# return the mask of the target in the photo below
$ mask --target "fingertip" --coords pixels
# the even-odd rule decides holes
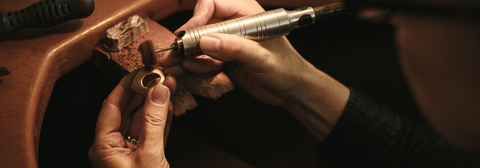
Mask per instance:
[[[201,37],[200,42],[200,48],[202,51],[202,52],[212,56],[213,55],[217,55],[218,52],[220,47],[220,40],[215,36],[214,36],[205,35]]]
[[[238,61],[250,56],[254,53],[251,51],[256,49],[256,46],[250,46],[255,42],[244,38],[233,35],[218,33],[213,33],[202,36],[199,45],[202,52],[218,60],[227,61]]]
[[[179,64],[183,59],[183,58],[177,51],[171,50],[167,50],[169,51],[165,51],[164,55],[158,60],[158,64],[162,67],[166,68],[172,66]]]
[[[165,74],[173,76],[177,78],[181,76],[186,73],[185,69],[180,65],[174,65],[176,66],[172,66],[164,69],[163,72]]]
[[[247,66],[256,66],[260,64],[266,60],[267,56],[271,56],[270,52],[265,47],[254,41],[234,35],[217,33],[211,33],[201,38],[200,44],[201,50],[208,55],[218,60],[227,61],[236,61],[243,64]],[[203,44],[201,43],[207,41]]]
[[[208,22],[209,18],[202,18],[202,16],[193,14],[195,15],[190,19],[183,25],[174,32],[175,36],[179,37],[178,36],[179,32],[185,30],[202,26],[207,24],[207,20]]]
[[[217,60],[207,56],[204,57],[186,60],[182,62],[182,66],[188,71],[195,73],[203,73],[222,69],[224,65],[224,62],[222,61]]]
[[[168,102],[170,96],[170,92],[169,88],[163,85],[156,85],[152,90],[151,96],[151,100],[154,104],[161,105],[166,105],[164,104]]]
[[[175,36],[179,37],[178,36],[178,32],[182,30],[179,30],[184,26],[182,25],[181,27],[173,32]]]
[[[174,76],[170,75],[168,75],[165,80],[164,85],[168,87],[171,93],[172,94],[176,92],[176,78]]]

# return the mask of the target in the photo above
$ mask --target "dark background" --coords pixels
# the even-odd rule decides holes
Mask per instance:
[[[194,96],[199,106],[180,117],[174,118],[166,150],[166,156],[172,167],[321,167],[316,161],[316,150],[317,142],[293,115],[281,107],[274,107],[261,103],[238,87],[217,100],[212,100],[198,96]],[[394,27],[382,23],[374,27],[366,26],[349,16],[342,16],[317,23],[313,25],[294,30],[287,37],[300,54],[318,68],[348,86],[354,88],[407,117],[415,119],[420,118],[407,85],[400,69],[394,41]],[[46,111],[41,131],[39,153],[39,167],[91,167],[87,153],[93,141],[96,120],[102,103],[118,82],[111,79],[87,63],[77,68],[59,79],[55,86]],[[173,32],[192,16],[191,10],[177,13],[159,22]]]

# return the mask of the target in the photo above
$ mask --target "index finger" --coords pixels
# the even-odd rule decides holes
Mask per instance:
[[[187,21],[187,22],[174,32],[175,35],[178,35],[178,32],[184,30],[196,27],[202,26],[208,23],[208,22],[213,15],[215,10],[214,1],[212,0],[198,0],[196,5],[195,6],[194,10],[193,17]]]
[[[162,57],[159,58],[157,62],[161,67],[167,68],[172,66],[177,65],[183,60],[183,56],[181,56],[178,52],[171,50],[167,51],[166,50]]]
[[[193,17],[173,33],[178,36],[178,32],[184,30],[206,25],[207,24],[222,21],[225,19],[232,19],[250,15],[266,11],[254,0],[232,1],[226,1],[204,0],[198,0],[196,5],[194,11]]]
[[[121,122],[121,112],[124,107],[127,103],[129,101],[130,97],[133,93],[129,88],[130,83],[133,77],[136,73],[136,70],[134,72],[127,74],[114,89],[107,98],[104,103],[104,105],[98,117],[96,127],[96,135],[103,134],[107,134],[112,132],[116,132],[119,130]]]

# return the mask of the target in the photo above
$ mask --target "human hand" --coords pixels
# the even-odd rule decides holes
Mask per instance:
[[[135,74],[131,73],[124,77],[104,102],[98,118],[95,134],[95,139],[89,151],[89,159],[94,167],[170,167],[165,157],[164,148],[168,135],[173,111],[170,100],[170,90],[175,93],[175,79],[171,76],[166,78],[164,85],[158,85],[152,89],[146,94],[133,93],[129,88],[130,82]],[[124,139],[124,135],[128,135],[138,140],[136,145]]]
[[[236,1],[216,0],[198,0],[195,6],[194,13],[193,17],[176,31],[173,33],[177,36],[179,31],[202,26],[228,20],[263,12],[265,11],[256,1],[252,0],[240,0]],[[178,77],[185,73],[185,69],[179,64],[183,61],[182,57],[178,55],[178,53],[172,50],[167,50],[164,54],[159,60],[159,64],[166,69],[164,69],[164,74],[169,74],[173,76]],[[202,56],[204,57],[198,57],[194,59],[197,62],[203,62],[210,63],[210,66],[206,67],[208,70],[202,71],[205,72],[222,68],[224,64],[223,61],[218,61],[209,57]]]
[[[183,60],[176,52],[169,51],[159,60],[159,64],[166,68],[164,72],[178,77],[187,70],[196,73],[200,73],[222,69],[229,77],[233,81],[253,96],[267,104],[285,107],[297,117],[318,140],[322,141],[329,133],[340,117],[348,99],[350,92],[348,88],[315,67],[300,56],[284,36],[257,42],[231,35],[223,34],[206,34],[200,40],[200,49],[207,55],[198,56],[192,59]],[[265,11],[254,1],[199,0],[195,8],[194,16],[176,32],[225,20],[256,14]]]
[[[315,71],[317,70],[302,58],[289,43],[287,39],[284,37],[263,41],[259,43],[235,36],[220,34],[209,34],[201,38],[200,45],[201,50],[211,57],[203,55],[190,60],[185,60],[180,64],[187,70],[196,73],[201,73],[220,69],[226,66],[224,70],[229,77],[241,87],[255,97],[266,103],[273,105],[282,105],[285,101],[295,94],[298,83],[308,79],[298,72],[308,74],[308,71]],[[194,15],[189,21],[177,30],[183,30],[218,22],[259,13],[264,11],[259,4],[254,1],[241,1],[199,0],[195,9]],[[179,65],[175,66],[180,60],[178,56],[173,52],[168,52],[161,58],[160,63],[162,66],[167,67],[166,72],[170,69],[176,69],[172,71],[179,72]],[[224,61],[228,61],[227,65]]]

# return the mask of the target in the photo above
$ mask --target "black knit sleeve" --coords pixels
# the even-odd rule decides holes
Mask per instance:
[[[430,128],[426,123],[418,121],[413,121],[403,117],[383,106],[377,104],[368,98],[351,88],[351,93],[345,109],[340,119],[326,139],[318,147],[318,160],[321,165],[327,168],[340,167],[445,167],[480,167],[480,155],[477,153],[473,153],[460,150],[452,146]]]

